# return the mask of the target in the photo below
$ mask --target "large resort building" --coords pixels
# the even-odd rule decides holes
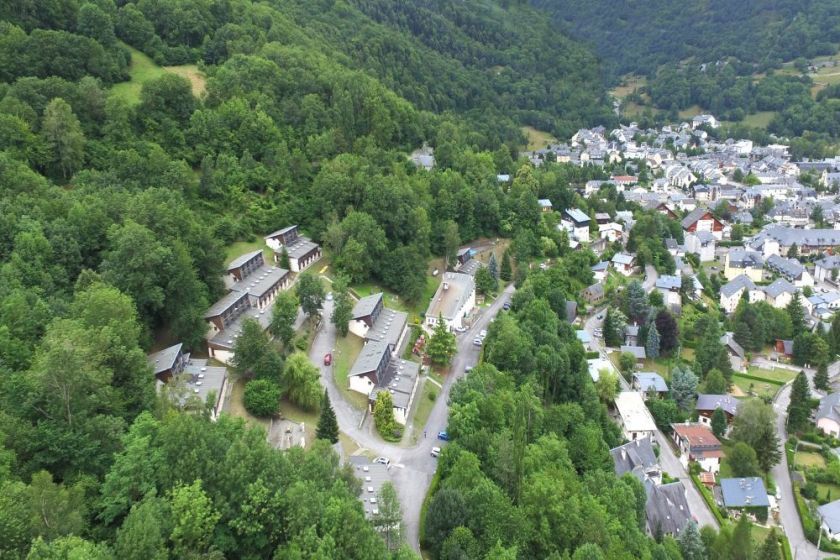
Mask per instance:
[[[288,255],[291,272],[302,272],[321,257],[321,248],[307,237],[300,235],[297,224],[273,232],[265,237],[266,245],[274,251],[274,259],[276,263],[281,263],[283,251]]]
[[[210,366],[207,360],[194,358],[189,353],[183,352],[183,344],[178,344],[148,355],[147,358],[156,378],[158,391],[166,390],[171,399],[182,408],[192,410],[202,410],[209,405],[211,418],[217,420],[230,387],[226,368]]]
[[[424,326],[429,331],[433,330],[437,324],[439,317],[444,321],[449,330],[463,328],[463,319],[475,306],[475,281],[471,275],[453,272],[446,272],[426,312]]]

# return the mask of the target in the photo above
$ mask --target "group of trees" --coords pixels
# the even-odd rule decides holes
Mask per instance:
[[[640,281],[632,280],[617,298],[618,307],[611,306],[607,309],[603,329],[605,345],[616,347],[624,344],[627,324],[632,324],[638,327],[637,344],[645,348],[647,358],[656,359],[662,355],[673,356],[680,344],[678,325],[671,312],[664,308],[661,293],[655,290],[647,295]]]

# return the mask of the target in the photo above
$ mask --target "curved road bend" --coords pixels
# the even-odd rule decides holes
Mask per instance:
[[[471,344],[476,334],[486,328],[514,291],[512,283],[488,308],[484,308],[476,323],[466,332],[457,336],[457,352],[425,427],[428,436],[413,447],[403,447],[385,442],[371,431],[371,421],[360,427],[363,414],[345,401],[336,385],[331,366],[323,366],[323,356],[335,348],[336,330],[328,318],[332,315],[333,302],[324,301],[322,328],[315,338],[308,356],[321,370],[321,381],[328,391],[341,430],[360,445],[376,454],[389,457],[392,462],[390,473],[402,506],[405,539],[414,549],[419,551],[419,530],[420,510],[436,468],[436,459],[430,456],[431,448],[439,444],[436,439],[437,432],[446,428],[448,416],[448,404],[449,392],[453,383],[464,375],[466,367],[477,363],[480,349]]]

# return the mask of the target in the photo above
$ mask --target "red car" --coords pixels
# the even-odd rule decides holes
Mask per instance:
[[[331,353],[327,353],[324,357],[324,365],[326,366],[330,366],[332,361],[332,357]]]

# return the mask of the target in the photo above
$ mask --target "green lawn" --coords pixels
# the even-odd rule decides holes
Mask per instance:
[[[748,115],[742,120],[743,124],[753,127],[762,128],[766,128],[777,113],[774,111],[761,111],[756,113]]]
[[[525,126],[520,128],[527,139],[527,150],[535,150],[544,148],[550,143],[554,143],[558,141],[549,133],[542,131],[530,126]]]
[[[804,452],[800,451],[795,454],[795,463],[796,467],[811,467],[824,468],[826,465],[825,459],[821,454],[813,452]]]
[[[333,371],[336,383],[343,397],[354,406],[363,411],[367,405],[367,398],[363,395],[355,391],[350,390],[348,384],[348,375],[352,366],[364,345],[362,338],[349,334],[345,337],[338,337],[336,341],[336,347],[333,356]]]
[[[403,311],[409,314],[408,323],[419,323],[421,314],[425,312],[428,307],[429,302],[432,298],[440,282],[441,274],[435,277],[430,275],[426,277],[426,286],[423,295],[419,301],[412,305],[405,301],[393,292],[382,287],[372,282],[352,285],[351,289],[359,298],[379,292],[383,292],[384,302],[385,306],[396,310]]]
[[[158,78],[167,73],[173,73],[184,77],[189,80],[194,95],[199,96],[205,92],[205,77],[194,64],[177,66],[160,67],[149,57],[140,51],[127,45],[122,45],[131,52],[131,59],[129,67],[129,81],[115,84],[111,89],[111,95],[121,98],[130,104],[139,103],[141,90],[144,83]]]
[[[757,377],[784,384],[791,380],[796,376],[796,372],[791,370],[779,368],[767,369],[755,367],[748,367],[748,374]]]
[[[265,243],[263,239],[258,238],[252,241],[237,241],[225,247],[225,263],[229,263],[234,259],[242,255],[259,249],[263,249],[263,255],[267,263],[273,262],[273,252]]]
[[[840,486],[834,484],[826,483],[816,483],[817,489],[817,499],[820,500],[824,499],[830,501],[840,498]]]
[[[436,401],[431,399],[429,395],[439,396],[441,391],[437,386],[425,379],[422,386],[418,391],[415,400],[413,416],[409,418],[412,428],[412,433],[407,435],[408,438],[407,443],[414,443],[422,438],[422,434]]]
[[[746,378],[736,374],[732,378],[733,384],[738,387],[745,396],[749,394],[752,389],[759,397],[773,397],[780,388],[778,384],[764,382]]]

